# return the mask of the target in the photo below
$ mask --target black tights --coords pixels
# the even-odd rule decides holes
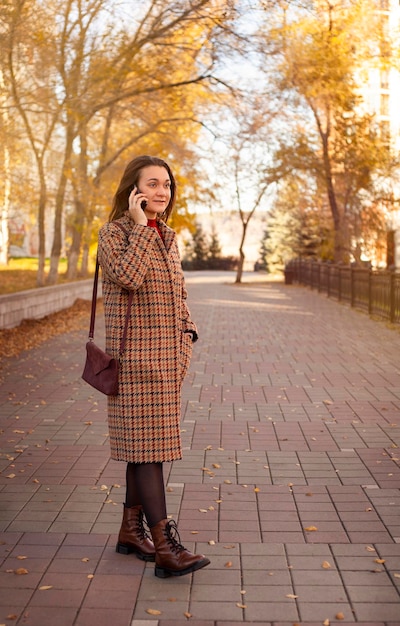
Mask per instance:
[[[149,527],[153,527],[160,521],[167,518],[165,492],[163,474],[163,467],[162,463],[128,463],[126,470],[126,499],[125,506],[130,507],[141,504]]]

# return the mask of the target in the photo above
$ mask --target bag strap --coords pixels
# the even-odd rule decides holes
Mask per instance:
[[[90,326],[89,333],[89,340],[92,341],[94,340],[94,334],[95,320],[97,300],[97,296],[99,272],[99,266],[98,253],[96,256],[96,266],[94,278],[92,297],[91,312]],[[133,292],[130,290],[129,295],[127,309],[125,318],[125,322],[124,329],[120,344],[119,356],[121,357],[124,351],[127,335],[129,321],[131,310],[132,303],[133,299]],[[127,234],[128,232],[125,227],[117,222],[114,222]]]
[[[94,332],[97,298],[98,281],[99,273],[99,266],[98,255],[96,255],[96,266],[94,278],[92,297],[91,310],[91,314],[89,334],[89,340],[93,341],[94,337]]]

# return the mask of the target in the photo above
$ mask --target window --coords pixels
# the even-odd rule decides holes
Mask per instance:
[[[386,117],[390,116],[389,115],[389,105],[390,103],[389,94],[381,94],[380,115]]]
[[[386,69],[382,69],[380,73],[380,85],[381,89],[389,89],[389,70]]]

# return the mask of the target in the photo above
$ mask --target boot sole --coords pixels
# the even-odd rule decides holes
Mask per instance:
[[[207,557],[196,563],[192,566],[188,568],[181,570],[171,570],[163,568],[159,566],[155,566],[155,576],[161,578],[166,578],[174,576],[183,576],[198,570],[210,564],[210,561]]]
[[[117,553],[124,554],[124,555],[135,554],[136,557],[143,561],[150,562],[155,562],[155,555],[148,555],[144,554],[137,550],[125,544],[117,543],[116,550]]]

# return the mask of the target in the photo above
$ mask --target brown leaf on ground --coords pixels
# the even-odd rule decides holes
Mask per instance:
[[[148,608],[150,609],[146,609],[146,613],[150,614],[151,615],[156,616],[161,615],[161,611],[157,610],[158,609],[154,609]]]
[[[11,329],[0,329],[0,357],[11,357],[18,356],[22,351],[31,349],[38,346],[51,337],[75,330],[89,329],[91,302],[79,299],[71,307],[49,315],[39,320],[23,320],[19,326]],[[98,314],[102,308],[102,304],[99,300],[97,310]]]

